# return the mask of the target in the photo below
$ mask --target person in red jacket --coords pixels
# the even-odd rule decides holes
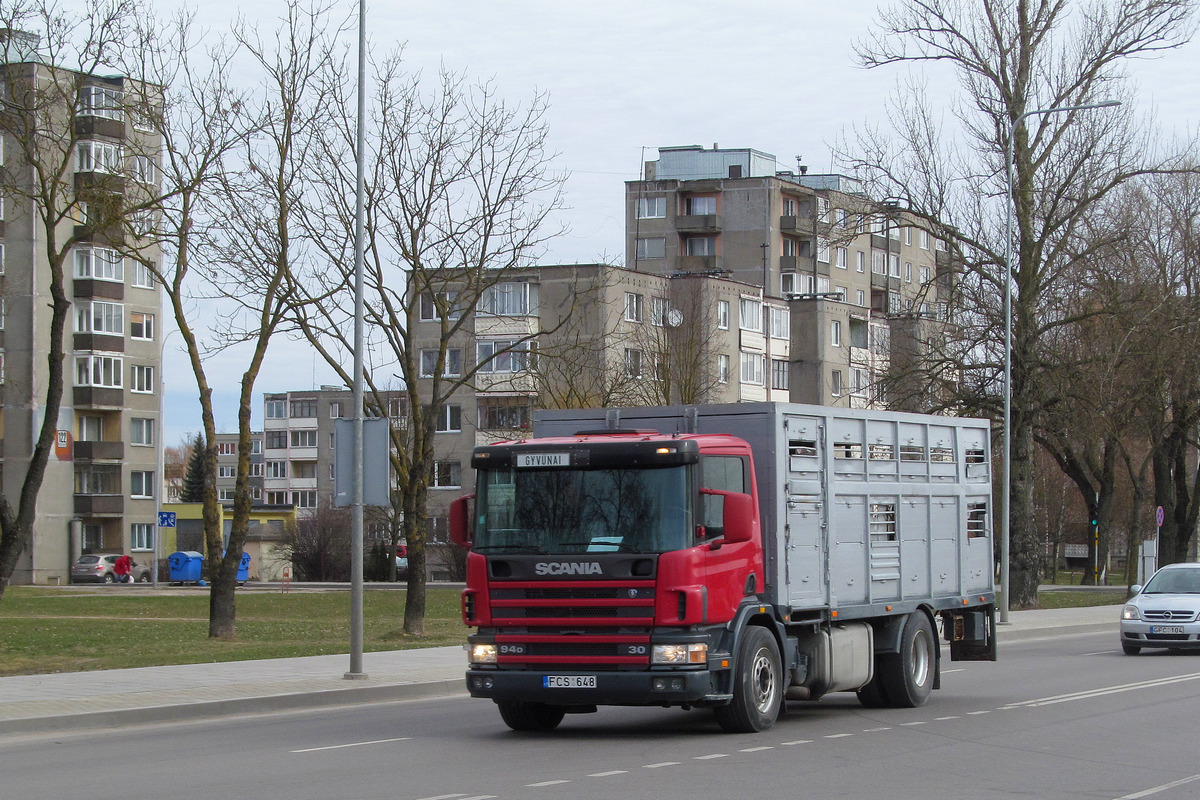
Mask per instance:
[[[128,554],[122,554],[114,563],[113,571],[116,577],[116,581],[120,583],[131,582],[132,560]]]

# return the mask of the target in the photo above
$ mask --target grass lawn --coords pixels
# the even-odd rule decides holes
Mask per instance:
[[[239,591],[237,598],[237,640],[225,642],[208,639],[208,594],[206,590],[179,590],[152,594],[116,585],[96,589],[29,587],[9,587],[0,601],[0,675],[43,673],[330,654],[349,653],[350,592],[346,591]],[[459,617],[459,590],[440,587],[428,588],[424,636],[407,636],[401,632],[406,591],[393,589],[373,590],[368,586],[363,595],[364,651],[402,649],[463,644],[468,631]]]
[[[118,586],[90,588],[9,587],[0,601],[0,675],[28,674],[349,653],[349,591],[239,591],[237,598],[237,640],[227,642],[208,639],[208,594],[206,590],[170,590],[154,593]],[[426,633],[419,637],[406,636],[401,631],[406,591],[394,589],[373,589],[368,585],[364,593],[364,651],[374,651],[462,644],[469,629],[461,623],[458,589],[431,587],[427,590]],[[1123,588],[1043,592],[1039,598],[1043,609],[1118,604],[1127,598]]]

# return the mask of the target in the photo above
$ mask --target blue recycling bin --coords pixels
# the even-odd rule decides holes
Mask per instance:
[[[240,583],[244,583],[248,580],[251,557],[248,553],[242,553],[236,580]]]
[[[195,551],[177,551],[168,556],[169,572],[169,581],[183,583],[200,581],[203,562],[203,554]]]

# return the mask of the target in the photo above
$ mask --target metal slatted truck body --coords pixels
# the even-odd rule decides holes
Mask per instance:
[[[471,695],[494,699],[508,725],[521,730],[553,729],[567,713],[595,710],[598,705],[711,706],[727,731],[758,731],[771,726],[785,699],[814,700],[832,691],[855,691],[866,706],[915,706],[924,703],[940,680],[939,623],[954,660],[995,660],[989,428],[985,420],[775,403],[538,412],[532,439],[477,448],[472,461],[478,476],[477,493],[457,501],[450,516],[453,538],[470,546],[463,620],[479,630],[469,638]]]

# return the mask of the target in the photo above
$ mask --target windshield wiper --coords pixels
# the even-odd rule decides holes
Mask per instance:
[[[492,551],[504,551],[519,552],[539,554],[547,554],[545,549],[535,545],[523,544],[499,544],[497,545],[488,545],[476,546],[472,548],[475,552]]]

